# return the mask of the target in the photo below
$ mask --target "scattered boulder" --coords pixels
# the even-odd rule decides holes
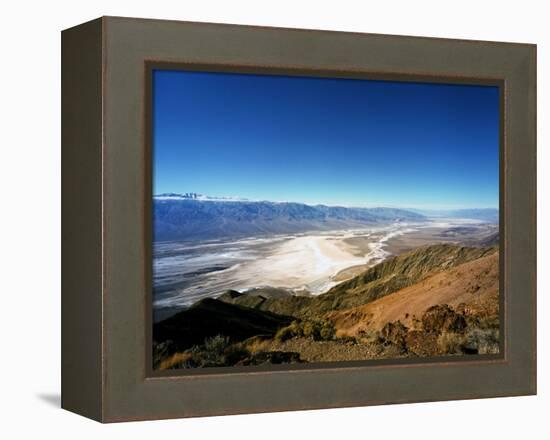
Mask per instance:
[[[431,333],[440,334],[444,332],[463,333],[468,325],[463,315],[456,312],[447,304],[433,306],[426,310],[422,318],[422,323],[424,331]]]
[[[395,345],[403,349],[407,348],[406,347],[406,339],[408,331],[408,328],[399,321],[387,323],[382,329],[380,333],[382,338],[388,343]]]

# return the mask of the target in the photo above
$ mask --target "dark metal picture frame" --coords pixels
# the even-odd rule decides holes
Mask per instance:
[[[103,422],[337,407],[534,394],[536,385],[536,46],[531,45],[212,24],[105,17],[62,32],[62,407]],[[500,228],[501,354],[437,359],[364,361],[260,367],[234,367],[155,374],[151,368],[151,181],[151,68],[171,69],[456,83],[499,85],[501,93]]]

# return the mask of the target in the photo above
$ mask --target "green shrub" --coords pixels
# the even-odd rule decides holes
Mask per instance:
[[[318,332],[319,332],[317,327],[313,321],[307,321],[302,324],[302,328],[303,336],[305,337],[309,337],[315,339],[313,340],[318,339]]]
[[[333,324],[329,321],[304,320],[306,321],[294,321],[289,325],[278,330],[275,336],[275,339],[280,342],[286,341],[295,337],[302,337],[311,338],[316,341],[325,340],[333,340],[336,332]]]
[[[445,332],[438,336],[438,346],[442,354],[495,354],[499,353],[499,333],[498,329],[487,329],[476,327],[469,328],[465,334],[460,334],[452,332]]]
[[[488,354],[495,354],[499,353],[499,330],[492,328],[487,329],[477,328],[473,328],[467,332],[464,344],[465,351],[469,353]]]
[[[217,335],[210,338],[206,338],[204,342],[203,353],[204,357],[211,357],[214,359],[220,358],[223,354],[226,348],[230,345],[230,341],[228,337],[221,335]]]
[[[185,359],[186,365],[197,367],[232,366],[244,359],[250,356],[250,352],[243,343],[231,343],[230,338],[222,335],[218,335],[211,338],[207,338],[202,346],[195,346],[188,350],[189,358]]]
[[[291,324],[278,330],[275,336],[275,340],[280,342],[284,342],[294,337],[301,336],[303,335],[303,330],[301,324],[297,321],[293,321]]]
[[[452,332],[444,332],[438,336],[437,341],[437,345],[442,355],[443,354],[462,354],[463,350],[463,344],[465,339],[464,335]]]
[[[304,337],[310,337],[316,341],[327,340],[333,340],[336,332],[334,326],[331,322],[326,320],[318,321],[309,320],[302,323],[302,333]]]
[[[226,366],[232,366],[240,361],[249,357],[251,353],[244,345],[240,343],[236,343],[227,347],[224,351],[223,356],[223,364]]]
[[[323,321],[321,324],[321,329],[320,327],[319,335],[322,340],[331,340],[335,338],[336,332],[336,331],[332,322],[328,321]]]

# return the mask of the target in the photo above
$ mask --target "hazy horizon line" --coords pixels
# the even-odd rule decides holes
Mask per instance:
[[[434,211],[465,210],[499,210],[499,206],[485,206],[445,205],[440,205],[436,207],[432,205],[388,204],[383,203],[381,204],[364,202],[364,204],[345,203],[335,202],[313,202],[301,200],[278,200],[263,198],[251,198],[239,196],[213,196],[196,192],[163,192],[158,194],[154,194],[152,198],[167,197],[185,197],[193,199],[190,195],[195,195],[203,198],[198,200],[208,201],[243,202],[258,202],[281,203],[293,203],[302,204],[310,206],[321,206],[351,208],[381,208],[411,210]]]

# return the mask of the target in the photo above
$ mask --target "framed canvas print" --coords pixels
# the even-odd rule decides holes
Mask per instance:
[[[62,407],[103,422],[535,394],[536,390],[536,155],[536,46],[530,45],[105,17],[62,32],[63,273],[62,278]]]

